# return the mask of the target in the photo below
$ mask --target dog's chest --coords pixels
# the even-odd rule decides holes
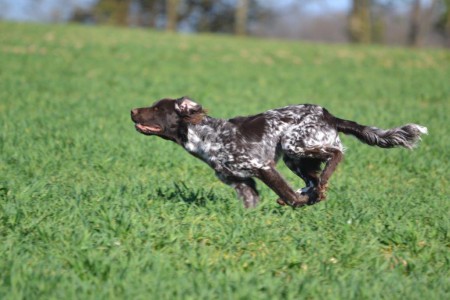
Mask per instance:
[[[195,128],[189,128],[187,134],[187,141],[183,147],[191,154],[205,162],[218,172],[239,177],[246,177],[255,175],[248,170],[255,170],[263,167],[261,152],[261,148],[251,144],[243,144],[242,137],[232,128],[225,126],[212,128],[207,126],[203,127],[196,126]]]
[[[199,131],[188,128],[187,141],[184,146],[185,149],[192,154],[208,163],[217,156],[217,153],[222,149],[221,144],[215,139],[211,139],[209,135],[216,135],[211,130],[207,130]]]

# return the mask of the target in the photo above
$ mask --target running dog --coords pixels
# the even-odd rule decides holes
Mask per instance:
[[[427,128],[416,124],[410,124],[386,130],[362,125],[335,117],[324,108],[312,104],[293,105],[267,111],[256,115],[225,120],[209,117],[201,105],[186,97],[176,99],[161,99],[150,107],[131,109],[131,118],[138,132],[147,135],[155,135],[179,144],[191,154],[205,162],[213,169],[220,180],[234,188],[246,207],[255,207],[259,201],[259,196],[254,178],[258,178],[269,187],[280,197],[277,201],[280,205],[288,205],[295,207],[314,204],[325,199],[328,180],[343,157],[343,146],[339,137],[339,132],[352,135],[364,143],[383,148],[403,147],[412,149],[420,139],[420,134],[427,134]],[[274,167],[281,156],[289,169],[305,181],[306,187],[295,191]]]

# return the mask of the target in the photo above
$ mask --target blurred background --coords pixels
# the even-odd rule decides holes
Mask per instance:
[[[90,25],[106,24],[119,26],[151,28],[159,30],[175,31],[188,33],[205,32],[275,38],[296,39],[324,42],[345,43],[373,43],[391,45],[407,45],[413,47],[450,47],[450,0],[264,0],[105,0],[0,0],[0,19],[13,21],[65,23],[74,22]]]

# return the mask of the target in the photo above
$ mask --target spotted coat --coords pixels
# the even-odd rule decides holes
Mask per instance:
[[[256,115],[225,120],[209,117],[203,107],[186,97],[177,99],[162,99],[150,107],[139,108],[131,110],[131,117],[137,130],[146,135],[154,135],[175,142],[213,168],[220,180],[234,188],[246,207],[254,207],[260,200],[253,177],[258,178],[268,186],[279,196],[278,203],[282,205],[288,204],[293,207],[312,204],[324,199],[328,180],[343,157],[343,147],[339,138],[338,132],[353,135],[364,143],[384,148],[400,147],[413,148],[422,134],[427,133],[427,129],[421,125],[410,124],[386,130],[362,125],[335,117],[322,107],[309,104],[293,105],[267,111]],[[289,169],[301,178],[306,184],[305,188],[294,191],[274,167],[281,156]]]
[[[305,105],[294,105],[268,111],[258,115],[247,117],[240,117],[227,120],[205,117],[201,123],[188,125],[187,139],[182,145],[187,151],[203,160],[215,170],[220,178],[225,178],[231,176],[242,178],[252,177],[256,176],[260,169],[267,169],[283,155],[294,158],[309,157],[321,155],[326,159],[331,148],[342,152],[343,148],[337,130],[325,121],[322,107],[315,105],[303,104]],[[251,132],[245,127],[254,125]]]

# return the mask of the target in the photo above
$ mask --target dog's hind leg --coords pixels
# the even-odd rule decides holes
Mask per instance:
[[[308,205],[314,204],[326,198],[326,192],[328,180],[336,169],[337,166],[343,157],[343,153],[338,149],[329,147],[331,148],[317,149],[309,151],[305,151],[303,155],[307,155],[309,156],[294,157],[286,154],[283,159],[289,169],[304,180],[306,184],[306,187],[296,192],[309,198]],[[321,167],[321,163],[326,163],[322,171]],[[278,203],[283,205],[283,202],[279,200]]]
[[[305,157],[295,158],[285,155],[283,159],[287,167],[304,181],[307,187],[301,189],[297,191],[297,193],[304,194],[313,189],[319,186],[320,179],[321,165],[325,160],[318,158]]]
[[[280,197],[280,198],[277,202],[281,205],[287,204],[293,207],[303,206],[308,204],[309,197],[300,195],[295,192],[284,179],[278,171],[272,166],[269,166],[265,168],[260,170],[258,178],[260,179]]]
[[[339,164],[343,157],[343,153],[339,149],[331,148],[326,149],[326,150],[329,155],[329,157],[326,162],[325,166],[321,174],[320,175],[319,187],[318,188],[319,196],[318,200],[320,201],[325,199],[326,198],[326,194],[327,184],[329,179],[336,169],[337,165]]]
[[[231,184],[235,189],[238,195],[238,196],[244,203],[245,208],[251,208],[256,207],[259,202],[259,195],[257,190],[256,189],[256,182],[252,179],[250,178],[245,180],[239,181],[237,181]]]
[[[229,185],[235,189],[238,196],[244,203],[245,208],[251,208],[256,207],[259,202],[259,194],[256,188],[256,183],[254,179],[250,178],[246,178],[244,179],[226,176],[222,176],[221,174],[216,174],[219,179],[226,184]]]

